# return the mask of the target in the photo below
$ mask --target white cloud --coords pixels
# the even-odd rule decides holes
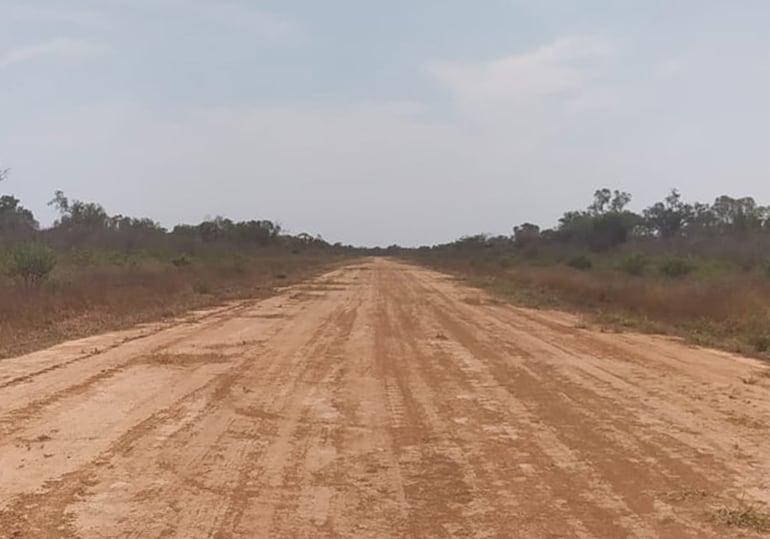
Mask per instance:
[[[31,45],[22,46],[0,53],[0,69],[48,57],[70,60],[74,60],[103,55],[107,52],[104,45],[90,40],[73,38],[55,38],[48,41]]]
[[[611,55],[612,49],[608,43],[596,38],[572,37],[559,39],[548,45],[532,50],[489,61],[471,64],[443,63],[430,66],[429,73],[444,86],[463,110],[471,114],[500,114],[506,111],[515,112],[545,103],[552,104],[554,100],[568,102],[574,99],[585,99],[584,94],[591,91],[593,82],[600,70],[602,62]]]

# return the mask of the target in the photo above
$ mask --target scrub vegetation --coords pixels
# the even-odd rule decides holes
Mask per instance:
[[[402,252],[415,261],[462,276],[513,301],[530,306],[570,308],[588,313],[592,319],[611,327],[622,326],[662,333],[681,335],[698,344],[717,345],[738,352],[767,356],[770,350],[770,207],[758,205],[752,197],[736,198],[721,195],[711,204],[686,202],[675,189],[666,198],[637,213],[628,210],[631,194],[600,188],[586,210],[566,212],[554,228],[543,230],[532,222],[515,226],[510,236],[475,235],[462,238],[452,243]]]
[[[355,253],[353,248],[329,244],[321,238],[305,234],[291,235],[284,233],[279,225],[267,220],[237,222],[220,217],[192,225],[179,225],[169,231],[150,219],[111,215],[99,204],[70,199],[58,191],[50,202],[60,216],[52,226],[42,229],[33,215],[12,195],[0,195],[0,358],[74,337],[180,314],[189,309],[217,304],[225,300],[268,295],[277,286],[285,286],[349,257]],[[1,171],[0,180],[6,176],[7,171]]]

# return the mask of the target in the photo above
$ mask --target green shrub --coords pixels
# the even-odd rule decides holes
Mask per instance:
[[[181,254],[170,261],[175,267],[179,268],[189,266],[192,262],[191,258],[185,254]]]
[[[567,263],[568,266],[582,271],[590,270],[593,266],[591,259],[585,255],[579,255],[570,259]]]
[[[626,257],[619,265],[619,269],[625,273],[630,275],[639,276],[643,274],[648,263],[648,260],[643,255],[637,254],[633,254]]]
[[[695,271],[696,265],[690,260],[683,258],[669,258],[660,264],[659,269],[662,274],[668,277],[679,278],[687,275]]]
[[[9,276],[19,279],[29,288],[37,287],[48,277],[55,267],[57,262],[56,255],[52,249],[40,243],[27,243],[16,246],[11,252],[7,262],[7,272]]]

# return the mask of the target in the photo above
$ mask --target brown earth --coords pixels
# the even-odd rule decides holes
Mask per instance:
[[[604,333],[586,328],[570,314],[514,308],[435,272],[386,260],[375,260],[349,266],[265,300],[241,302],[179,320],[71,342],[22,357],[0,361],[0,537],[524,537],[759,537],[762,516],[770,506],[770,379],[767,366],[758,361],[686,346],[664,337]],[[728,509],[744,510],[754,528],[729,527],[723,522]]]

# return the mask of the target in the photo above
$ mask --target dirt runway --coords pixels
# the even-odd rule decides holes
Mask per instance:
[[[177,538],[342,537],[607,537],[759,537],[763,532],[725,526],[723,510],[747,507],[759,513],[770,510],[770,368],[757,361],[690,347],[662,337],[609,333],[587,328],[570,314],[514,308],[441,274],[388,260],[368,260],[335,271],[266,300],[240,302],[178,320],[80,340],[18,358],[0,360],[0,537]]]

